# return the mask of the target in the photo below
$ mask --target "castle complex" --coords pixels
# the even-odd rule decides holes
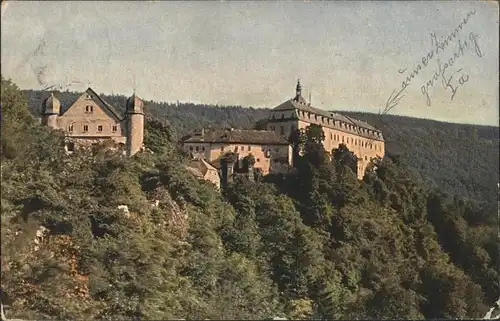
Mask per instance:
[[[362,179],[367,166],[372,158],[383,158],[385,153],[384,139],[381,131],[366,123],[346,116],[312,107],[302,96],[300,80],[296,87],[296,93],[294,97],[282,103],[271,110],[267,123],[267,130],[238,130],[230,129],[205,132],[204,130],[191,136],[183,141],[184,150],[189,153],[195,158],[205,159],[215,167],[220,167],[220,159],[226,152],[234,152],[240,162],[245,156],[253,155],[256,161],[254,168],[259,170],[264,174],[287,171],[292,162],[292,149],[288,141],[291,133],[298,129],[304,129],[313,123],[322,126],[325,138],[323,144],[326,151],[330,153],[341,144],[345,144],[358,158],[358,178]]]
[[[325,149],[329,154],[342,143],[358,157],[358,178],[362,179],[367,166],[372,158],[383,158],[385,153],[384,139],[381,131],[366,123],[346,116],[312,107],[302,96],[300,81],[296,87],[295,96],[272,109],[267,120],[267,130],[246,130],[234,129],[202,130],[188,137],[182,141],[184,151],[191,154],[195,161],[189,167],[204,179],[216,180],[213,173],[221,169],[221,160],[229,151],[236,156],[236,168],[244,167],[243,160],[250,155],[255,161],[253,168],[262,174],[287,172],[292,165],[292,148],[289,142],[290,135],[298,129],[302,130],[312,124],[321,125],[325,139],[323,143]],[[89,146],[106,140],[110,140],[123,147],[128,155],[133,155],[143,148],[144,122],[144,104],[134,93],[126,102],[125,114],[121,115],[89,87],[75,102],[67,106],[62,106],[59,100],[52,94],[43,102],[42,123],[52,128],[61,130],[65,133],[67,150],[71,152],[78,146]]]
[[[53,93],[43,102],[42,117],[42,124],[52,128],[61,130],[65,133],[66,141],[66,149],[70,152],[79,146],[87,146],[108,140],[112,141],[126,149],[127,155],[133,155],[143,148],[144,120],[144,108],[142,100],[137,97],[134,93],[126,102],[126,108],[125,115],[121,115],[109,104],[89,87],[73,104],[66,106],[62,106],[59,100],[55,97]]]

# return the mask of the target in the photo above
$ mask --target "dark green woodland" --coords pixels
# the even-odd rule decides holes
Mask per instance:
[[[128,158],[100,146],[66,155],[62,134],[41,126],[35,119],[48,92],[19,90],[15,84],[2,78],[1,95],[1,268],[1,299],[9,318],[42,319],[199,319],[271,319],[275,317],[297,318],[366,319],[481,318],[500,295],[498,229],[498,127],[461,125],[395,116],[347,113],[379,127],[387,138],[387,157],[373,161],[362,182],[353,174],[348,148],[339,148],[330,160],[326,155],[319,137],[310,137],[303,143],[304,156],[297,156],[296,168],[287,175],[268,175],[253,181],[238,175],[219,192],[209,183],[197,179],[185,168],[186,156],[179,151],[178,139],[199,127],[252,128],[262,126],[269,110],[249,108],[146,102],[145,146],[155,153],[143,152]],[[125,96],[102,96],[117,109],[124,107]],[[61,103],[77,98],[77,93],[60,92]],[[117,208],[127,204],[129,213]]]

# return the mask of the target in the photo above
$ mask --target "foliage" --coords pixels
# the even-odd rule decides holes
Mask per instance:
[[[236,124],[240,110],[187,106],[183,120],[169,116],[181,114],[179,106],[149,102],[145,142],[148,151],[129,158],[100,147],[92,151],[81,150],[69,155],[64,152],[61,135],[38,124],[30,115],[17,87],[2,78],[2,183],[1,207],[2,231],[2,303],[8,304],[8,317],[113,319],[136,317],[146,319],[270,319],[276,316],[291,318],[372,319],[470,318],[483,316],[499,295],[498,274],[499,255],[493,207],[447,195],[426,186],[426,180],[392,157],[373,160],[362,182],[356,178],[353,155],[344,145],[333,151],[331,159],[323,148],[320,127],[315,125],[297,133],[291,139],[300,151],[295,154],[295,169],[286,175],[268,175],[254,182],[238,175],[225,187],[223,196],[208,183],[198,180],[184,168],[184,155],[176,148],[176,129],[194,125],[193,115],[204,113],[201,123],[213,118],[215,125]],[[31,92],[30,104],[42,98]],[[255,122],[249,116],[238,124]],[[125,100],[115,96],[114,105]],[[255,115],[255,110],[247,110],[245,115]]]

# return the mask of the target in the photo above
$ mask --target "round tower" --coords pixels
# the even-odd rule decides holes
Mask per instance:
[[[48,126],[52,128],[57,128],[57,119],[59,115],[60,111],[60,101],[55,97],[53,93],[51,93],[51,94],[48,98],[44,100],[42,108],[42,124]]]
[[[143,146],[144,124],[144,105],[141,99],[134,94],[126,101],[127,128],[127,152],[130,157],[139,151],[140,151]]]

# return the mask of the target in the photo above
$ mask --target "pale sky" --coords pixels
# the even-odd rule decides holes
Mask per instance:
[[[146,100],[165,101],[181,101],[271,108],[294,96],[297,77],[301,79],[304,96],[307,100],[311,89],[312,105],[321,109],[375,112],[384,107],[392,92],[402,89],[402,83],[420,63],[421,70],[404,86],[399,103],[389,113],[452,122],[498,125],[499,117],[499,45],[498,4],[491,1],[402,2],[398,1],[331,1],[327,2],[311,1],[186,2],[68,1],[9,1],[2,5],[1,36],[1,64],[3,77],[11,79],[23,89],[39,89],[51,85],[60,85],[65,90],[84,91],[89,84],[98,93],[131,95],[135,86],[137,94]],[[438,39],[449,36],[454,30],[458,31],[445,47],[436,50],[431,33]],[[430,107],[427,103],[426,85],[437,72],[436,81],[428,86]],[[430,52],[435,52],[424,67],[422,60]]]

